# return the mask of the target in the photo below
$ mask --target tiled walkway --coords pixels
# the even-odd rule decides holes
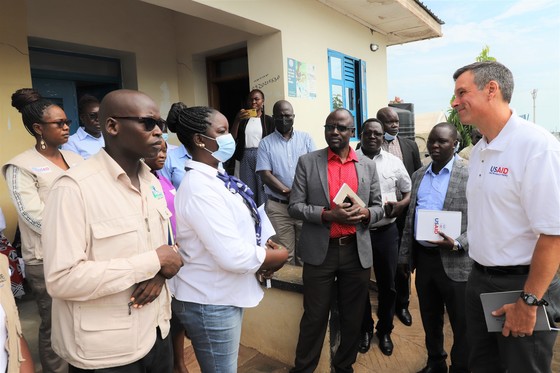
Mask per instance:
[[[359,354],[357,361],[354,365],[355,373],[368,373],[372,372],[385,373],[411,373],[416,372],[424,366],[426,361],[426,355],[424,345],[424,335],[421,323],[415,289],[413,289],[411,300],[410,310],[413,317],[413,323],[412,327],[406,327],[396,319],[392,338],[395,346],[393,355],[389,357],[382,354],[377,346],[377,340],[373,339],[371,350],[366,354]],[[241,346],[239,358],[239,373],[275,373],[288,372],[290,367],[280,362],[268,358],[252,349]],[[24,333],[30,345],[36,365],[36,372],[40,373],[41,371],[37,356],[36,340],[37,336],[38,320],[35,302],[28,296],[23,302],[19,302],[19,307]],[[186,343],[185,356],[190,373],[200,373],[190,342]],[[560,372],[560,337],[555,345],[555,354],[552,368],[552,372]],[[446,348],[449,353],[452,338],[449,324],[446,320],[445,328],[446,334]],[[376,305],[376,291],[370,291],[372,304]],[[316,372],[320,373],[330,373],[328,372]]]

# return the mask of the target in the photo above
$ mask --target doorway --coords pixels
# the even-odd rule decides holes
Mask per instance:
[[[206,61],[209,98],[209,105],[218,110],[227,118],[229,123],[231,124],[239,110],[246,107],[246,98],[249,92],[249,81],[247,51],[245,47],[228,53],[207,57]]]
[[[89,94],[95,97],[100,101],[108,92],[121,88],[121,64],[119,59],[102,57],[54,50],[35,47],[29,47],[31,69],[32,85],[42,96],[51,100],[62,108],[68,118],[73,121],[70,130],[71,134],[75,133],[79,127],[78,104],[79,99],[85,94]]]
[[[227,119],[230,126],[233,122],[237,114],[242,108],[246,108],[247,103],[246,99],[249,92],[249,80],[247,50],[245,47],[228,53],[207,57],[206,62],[209,99],[209,106],[219,110]],[[227,172],[232,175],[235,173],[235,161],[228,161],[224,166]]]

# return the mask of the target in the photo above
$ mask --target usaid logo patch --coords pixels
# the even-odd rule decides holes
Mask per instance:
[[[434,229],[433,231],[436,235],[445,230],[446,230],[446,225],[442,223],[440,224],[439,218],[435,218],[434,221]]]
[[[493,175],[504,176],[508,177],[509,170],[507,167],[497,166],[491,166],[490,169],[489,174]]]

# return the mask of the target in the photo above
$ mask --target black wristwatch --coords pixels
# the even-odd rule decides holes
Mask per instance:
[[[544,299],[538,300],[538,298],[534,295],[533,294],[522,291],[520,295],[520,297],[527,305],[532,306],[548,306],[548,302]]]

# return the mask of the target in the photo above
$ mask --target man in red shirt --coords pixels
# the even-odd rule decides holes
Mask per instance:
[[[352,366],[356,359],[363,313],[363,300],[367,295],[370,270],[372,263],[372,252],[369,227],[383,217],[381,193],[375,163],[364,155],[357,155],[349,145],[350,139],[355,132],[353,115],[347,109],[336,109],[327,116],[325,127],[325,137],[328,147],[299,157],[289,204],[289,212],[292,217],[303,220],[303,226],[297,248],[304,263],[303,271],[304,293],[304,313],[302,317],[294,367],[290,372],[313,372],[318,364],[330,313],[332,291],[336,289],[340,321],[340,344],[331,362],[336,372],[353,372]],[[337,204],[332,201],[343,184],[347,184],[366,205],[361,207],[358,200],[350,197],[343,203]]]

